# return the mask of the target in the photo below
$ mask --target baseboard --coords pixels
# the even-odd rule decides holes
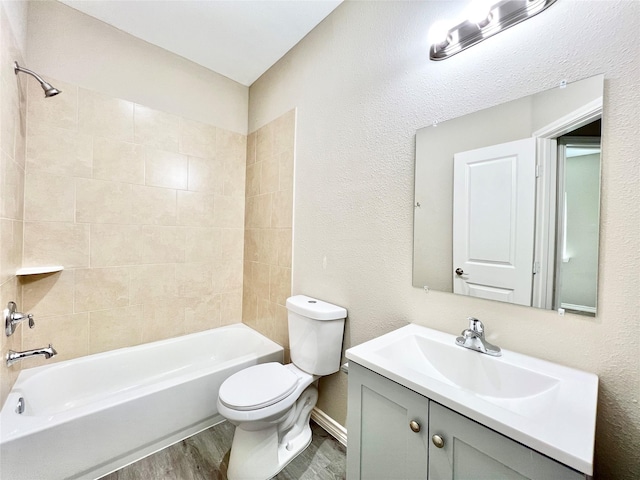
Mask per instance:
[[[341,425],[332,418],[330,417],[324,412],[316,407],[314,407],[311,413],[311,419],[332,436],[339,442],[346,447],[347,445],[347,429]]]

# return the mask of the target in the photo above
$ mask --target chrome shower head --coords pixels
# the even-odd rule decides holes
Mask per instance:
[[[16,75],[20,72],[26,73],[32,76],[38,80],[40,84],[44,91],[45,97],[52,97],[62,92],[57,89],[43,79],[39,75],[32,71],[25,68],[19,66],[17,62],[14,62],[14,72]]]

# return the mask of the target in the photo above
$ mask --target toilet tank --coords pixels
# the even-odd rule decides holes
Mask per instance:
[[[337,372],[340,367],[344,326],[347,313],[346,309],[326,302],[302,295],[297,295],[287,299],[289,339],[291,361],[299,368],[312,375],[327,375]]]

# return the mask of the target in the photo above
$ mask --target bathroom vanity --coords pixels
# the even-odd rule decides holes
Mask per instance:
[[[349,480],[362,479],[504,479],[575,480],[589,478],[593,471],[592,463],[595,427],[595,403],[597,399],[597,376],[506,351],[503,357],[494,358],[456,346],[454,336],[415,325],[410,325],[346,351],[349,360],[348,441],[347,476]]]

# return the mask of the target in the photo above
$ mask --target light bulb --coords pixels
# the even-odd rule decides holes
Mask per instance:
[[[430,45],[440,45],[449,43],[449,27],[450,23],[446,21],[441,20],[434,23],[431,27],[428,34],[428,41]]]
[[[465,16],[468,21],[477,25],[482,28],[490,22],[491,18],[492,0],[474,0],[467,8],[465,11]]]

